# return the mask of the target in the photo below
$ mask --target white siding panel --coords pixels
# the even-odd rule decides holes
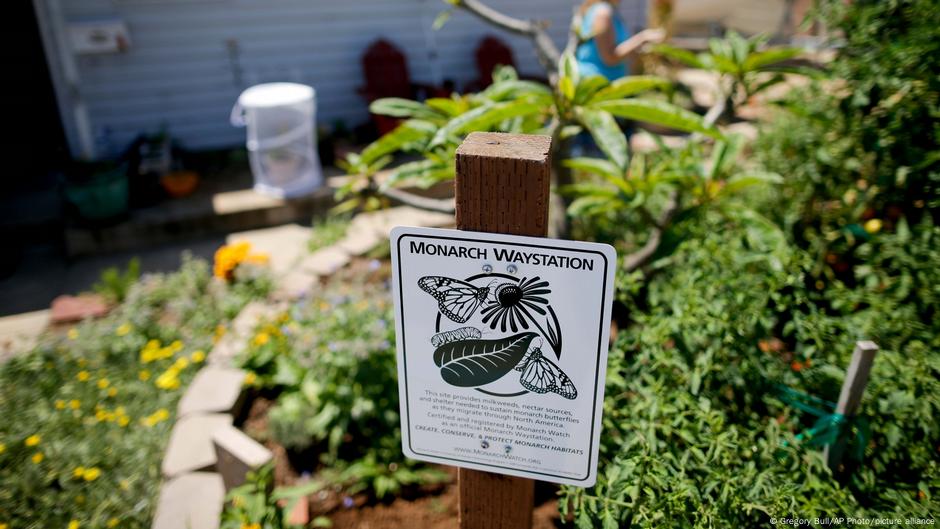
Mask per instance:
[[[342,118],[350,127],[368,119],[366,104],[357,91],[362,85],[361,57],[365,49],[380,36],[394,42],[406,55],[412,79],[419,83],[453,79],[460,88],[477,78],[474,51],[484,35],[494,34],[512,47],[518,68],[523,74],[540,75],[542,71],[529,41],[492,28],[470,14],[457,10],[443,29],[433,33],[429,24],[448,5],[436,0],[60,0],[68,22],[101,18],[120,18],[128,24],[132,45],[124,54],[76,57],[82,84],[78,90],[87,105],[96,136],[103,155],[113,154],[138,134],[157,131],[164,127],[189,148],[231,147],[244,141],[244,132],[229,125],[229,113],[239,93],[248,86],[261,82],[292,81],[310,84],[317,89],[319,123],[326,124]],[[559,47],[564,46],[574,0],[486,0],[487,4],[510,15],[550,21],[550,33]],[[643,24],[645,0],[625,0],[620,6],[629,27],[635,29]]]

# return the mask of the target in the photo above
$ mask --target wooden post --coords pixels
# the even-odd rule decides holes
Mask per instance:
[[[475,132],[470,134],[456,151],[456,228],[464,230],[543,237],[547,234],[550,175],[551,138],[546,136]],[[460,468],[458,474],[459,502],[459,529],[531,529],[534,504],[534,480]]]
[[[879,347],[871,341],[858,341],[855,346],[849,367],[848,367],[835,412],[843,415],[849,418],[855,415],[867,384],[875,355]],[[834,443],[825,447],[824,453],[828,466],[834,471],[838,471],[846,446],[846,438],[840,438]]]

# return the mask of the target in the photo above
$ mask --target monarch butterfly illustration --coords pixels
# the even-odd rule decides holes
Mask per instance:
[[[478,328],[468,326],[449,331],[442,332],[434,335],[431,338],[431,342],[434,347],[439,347],[444,344],[462,340],[475,339],[480,339],[482,336],[482,332]]]
[[[567,399],[572,400],[577,397],[577,390],[569,376],[562,371],[557,365],[550,360],[542,356],[540,348],[534,347],[514,369],[522,372],[520,379],[521,385],[528,390],[537,393],[554,392]]]
[[[453,321],[459,323],[465,323],[485,300],[490,292],[490,287],[478,287],[464,281],[441,276],[424,276],[417,281],[420,288],[435,298],[438,302],[440,312]]]

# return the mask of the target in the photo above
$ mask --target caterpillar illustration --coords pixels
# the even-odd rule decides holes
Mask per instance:
[[[483,336],[481,332],[478,328],[468,326],[436,334],[431,337],[431,342],[434,347],[439,347],[444,344],[462,340],[475,339],[479,339]]]

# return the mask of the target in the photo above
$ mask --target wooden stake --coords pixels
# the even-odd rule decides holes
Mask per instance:
[[[547,234],[550,173],[551,137],[545,136],[474,132],[470,134],[456,151],[456,228],[463,230],[543,237]],[[525,479],[460,468],[458,474],[459,502],[459,528],[464,529],[531,529],[534,504],[534,480]]]
[[[847,370],[846,375],[835,411],[849,418],[855,415],[867,384],[875,355],[879,347],[871,341],[857,341],[855,347],[850,364]],[[845,451],[846,445],[846,438],[841,438],[836,442],[825,447],[824,454],[828,465],[833,471],[837,471]]]

